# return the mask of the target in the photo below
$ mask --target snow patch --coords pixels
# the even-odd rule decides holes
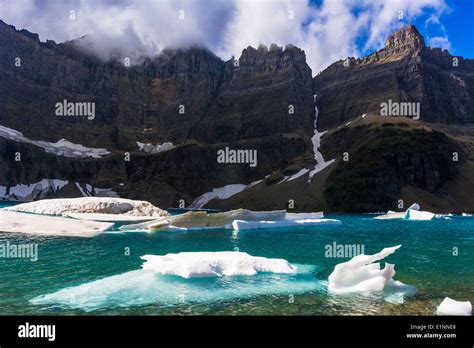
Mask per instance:
[[[74,158],[85,158],[89,157],[96,158],[103,158],[101,157],[110,153],[110,152],[102,148],[90,148],[79,144],[75,144],[64,139],[62,139],[54,143],[43,141],[38,141],[32,140],[26,137],[20,132],[4,126],[0,126],[0,137],[1,137],[18,142],[28,143],[39,147],[49,153],[59,156]]]
[[[55,179],[43,179],[37,183],[29,184],[17,184],[17,185],[8,187],[4,186],[0,186],[0,199],[10,200],[17,201],[31,201],[35,199],[41,199],[54,194],[58,192],[63,187],[68,184],[68,181],[61,180]]]
[[[148,153],[154,154],[162,152],[168,151],[176,147],[175,145],[170,142],[166,142],[161,144],[156,144],[146,143],[136,142],[136,143],[140,150],[145,152]]]
[[[194,200],[189,207],[192,208],[202,208],[210,201],[214,199],[227,199],[234,195],[254,186],[264,180],[259,180],[251,183],[247,185],[243,184],[230,184],[219,188],[215,188],[210,192],[205,193],[201,195]]]
[[[309,184],[314,176],[314,175],[321,171],[331,164],[336,160],[334,159],[327,162],[325,161],[321,152],[320,151],[320,147],[321,137],[327,132],[321,132],[323,133],[318,132],[317,127],[317,123],[319,112],[318,108],[315,104],[314,132],[314,134],[311,139],[313,146],[314,158],[316,162],[314,169],[310,171],[308,182]]]

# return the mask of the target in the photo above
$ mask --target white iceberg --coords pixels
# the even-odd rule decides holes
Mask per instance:
[[[264,295],[285,295],[302,293],[310,291],[323,291],[324,286],[314,278],[315,267],[310,265],[291,265],[284,260],[253,257],[234,256],[234,261],[226,261],[214,255],[220,253],[205,253],[211,256],[207,259],[198,253],[184,253],[190,254],[189,258],[200,262],[200,265],[189,264],[187,260],[181,265],[172,261],[159,261],[155,265],[153,257],[145,263],[162,270],[170,270],[175,269],[175,273],[206,272],[229,273],[238,272],[242,265],[247,273],[258,272],[249,276],[241,276],[231,277],[212,275],[212,278],[200,277],[189,279],[178,276],[161,275],[157,270],[145,269],[135,270],[89,282],[76,286],[68,287],[52,293],[38,296],[30,300],[32,304],[49,308],[53,305],[63,308],[72,308],[79,309],[89,312],[105,308],[128,308],[153,304],[161,308],[222,301],[231,301],[237,298],[246,298]],[[213,268],[212,260],[221,262],[219,267]],[[184,270],[189,265],[190,269]],[[269,273],[273,271],[281,273]],[[155,256],[162,258],[166,256]]]
[[[183,252],[176,254],[168,254],[163,256],[149,255],[141,256],[141,259],[147,261],[141,267],[146,270],[151,270],[162,275],[175,275],[185,278],[208,277],[234,276],[241,275],[250,276],[259,273],[286,273],[291,274],[297,272],[297,267],[282,259],[271,259],[263,257],[255,257],[243,252],[224,251],[222,252]]]
[[[382,291],[387,285],[391,287],[408,290],[410,287],[398,281],[392,280],[395,274],[394,265],[387,262],[382,270],[379,263],[372,263],[385,258],[395,252],[401,245],[389,248],[385,248],[380,252],[373,255],[368,255],[362,254],[354,257],[350,260],[336,265],[333,271],[328,278],[329,282],[328,288],[330,292],[338,294],[359,292],[360,293],[369,293],[375,291]]]
[[[328,219],[324,219],[322,212],[312,213],[287,213],[283,210],[269,211],[252,211],[244,209],[231,210],[233,211],[217,213],[208,213],[204,211],[192,211],[184,214],[162,218],[142,223],[124,226],[120,226],[120,230],[137,231],[153,231],[168,232],[211,229],[221,229],[244,230],[270,228],[317,226],[331,224],[340,224],[340,220]]]
[[[470,301],[464,301],[466,302],[458,301],[454,300],[448,297],[446,297],[438,307],[437,310],[437,315],[459,315],[468,316],[472,314],[472,305]]]
[[[11,211],[4,209],[0,209],[0,232],[19,233],[25,233],[49,236],[78,237],[93,237],[105,231],[114,225],[109,223],[91,221],[77,220],[67,218],[23,213]]]
[[[425,211],[420,211],[420,204],[414,203],[404,212],[398,212],[388,211],[387,214],[375,217],[375,219],[400,219],[416,221],[423,221],[431,220],[437,216],[433,213]]]
[[[5,209],[12,211],[51,215],[65,215],[73,213],[91,213],[114,214],[122,214],[134,216],[152,216],[154,217],[169,216],[169,213],[156,207],[150,203],[145,201],[138,201],[120,198],[98,197],[80,197],[82,198],[58,199],[47,199],[16,205]]]
[[[237,231],[244,230],[267,229],[281,228],[294,227],[304,227],[315,226],[328,225],[341,224],[340,220],[330,219],[303,219],[299,220],[291,219],[285,219],[277,221],[249,221],[237,220],[233,221],[232,225],[232,229]]]

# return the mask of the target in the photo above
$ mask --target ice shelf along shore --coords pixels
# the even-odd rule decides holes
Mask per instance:
[[[211,229],[229,229],[233,230],[268,229],[291,227],[299,227],[318,226],[334,224],[340,224],[340,220],[330,219],[324,219],[322,213],[288,213],[284,210],[261,212],[256,212],[244,209],[238,209],[227,212],[217,213],[208,213],[204,211],[192,211],[184,214],[162,218],[153,221],[119,227],[121,230],[128,231],[169,232],[176,231],[181,231]]]
[[[102,222],[78,220],[67,218],[34,214],[14,212],[4,209],[0,209],[0,232],[15,233],[22,233],[35,234],[47,236],[76,237],[94,237],[110,228],[115,224]]]
[[[79,213],[112,214],[121,214],[126,216],[153,217],[166,217],[170,214],[146,201],[139,201],[121,198],[99,197],[83,197],[79,198],[48,199],[15,205],[5,209],[11,211],[39,214],[56,215],[63,215]]]

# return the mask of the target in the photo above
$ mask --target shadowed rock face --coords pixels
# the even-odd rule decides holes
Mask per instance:
[[[445,50],[426,47],[423,38],[414,26],[406,26],[389,37],[384,48],[362,59],[350,59],[334,63],[314,78],[314,90],[318,97],[318,105],[320,113],[318,125],[322,130],[331,128],[347,122],[365,113],[371,112],[380,113],[380,104],[389,100],[400,102],[420,102],[420,118],[425,121],[449,123],[474,122],[474,61],[454,57]]]
[[[55,178],[112,187],[123,197],[148,199],[163,206],[176,205],[181,198],[188,203],[199,194],[230,183],[248,183],[262,178],[281,167],[286,167],[295,159],[305,155],[311,164],[312,84],[311,70],[306,63],[304,51],[294,47],[280,48],[276,46],[245,49],[237,67],[233,61],[225,62],[206,49],[166,50],[154,59],[147,59],[130,67],[123,66],[122,59],[112,62],[103,62],[78,49],[77,40],[61,44],[39,42],[38,35],[18,30],[0,21],[0,125],[15,129],[31,139],[55,142],[62,138],[85,146],[106,148],[112,154],[99,160],[88,159],[74,160],[47,154],[32,146],[2,139],[2,167],[0,171],[0,185],[8,186],[23,183],[37,182],[44,178]],[[217,151],[226,147],[233,149],[249,149],[258,151],[258,167],[252,168],[247,164],[217,164]],[[55,104],[64,100],[71,102],[95,102],[95,119],[89,121],[84,117],[59,117],[55,115]],[[168,152],[150,155],[138,152],[137,142],[153,144],[171,142],[178,147]],[[21,163],[16,163],[14,157],[17,150],[23,154]],[[125,151],[132,153],[130,162],[123,161]],[[21,66],[14,66],[18,56]],[[295,113],[289,115],[290,104]]]
[[[268,177],[264,185],[276,185],[283,177],[314,166],[312,142],[314,113],[313,94],[317,94],[319,112],[318,127],[320,131],[337,127],[365,113],[379,111],[381,102],[394,101],[421,102],[421,121],[452,123],[472,122],[474,117],[473,94],[474,64],[459,57],[458,66],[453,66],[453,57],[446,51],[426,47],[423,38],[413,26],[406,27],[390,36],[384,48],[362,59],[336,62],[313,78],[303,50],[290,45],[285,48],[275,46],[244,49],[240,58],[225,62],[206,49],[196,47],[183,50],[164,50],[158,57],[144,59],[129,67],[124,65],[124,57],[117,57],[117,61],[103,62],[79,49],[81,40],[58,44],[51,41],[42,44],[36,34],[18,30],[0,21],[0,125],[15,129],[31,139],[55,142],[63,138],[76,144],[107,149],[111,153],[100,159],[75,159],[49,154],[37,147],[0,138],[0,186],[34,183],[46,179],[58,179],[112,189],[125,198],[144,199],[162,207],[176,206],[182,198],[188,205],[201,194],[229,184],[245,184]],[[454,146],[447,138],[413,132],[398,134],[387,153],[381,141],[391,140],[390,130],[382,129],[382,133],[350,132],[341,137],[335,132],[322,139],[321,147],[326,159],[336,158],[335,172],[328,176],[327,187],[317,189],[325,195],[312,194],[305,178],[287,198],[306,200],[305,210],[315,210],[311,202],[316,201],[331,210],[375,210],[375,203],[380,208],[391,207],[403,187],[410,185],[435,193],[444,182],[455,177],[454,164],[443,163]],[[258,150],[258,165],[254,168],[246,164],[222,164],[217,162],[217,151],[225,148]],[[96,103],[95,120],[83,117],[59,117],[55,115],[55,104],[63,101]],[[169,151],[152,154],[140,152],[136,142],[152,144],[171,142],[176,146]],[[342,166],[340,157],[350,147],[364,165]],[[72,183],[54,197],[80,195]],[[363,138],[370,161],[355,147]],[[270,202],[263,192],[264,209],[282,209]],[[439,140],[438,152],[431,153],[424,144],[434,145]],[[338,189],[342,182],[347,183],[345,194]],[[21,153],[21,161],[14,160],[17,153]],[[128,152],[131,161],[124,160]]]

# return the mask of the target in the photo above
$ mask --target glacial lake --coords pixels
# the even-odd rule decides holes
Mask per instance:
[[[0,233],[0,244],[9,245],[29,244],[38,246],[38,260],[0,257],[0,315],[262,315],[434,315],[437,307],[446,296],[461,301],[474,301],[474,217],[456,216],[428,221],[374,220],[372,215],[330,215],[326,218],[339,219],[343,224],[313,227],[242,231],[219,230],[172,233],[106,233],[94,238],[66,238]],[[269,258],[284,258],[299,268],[298,274],[261,274],[245,276],[184,279],[176,276],[161,276],[141,270],[141,255],[164,255],[168,253],[210,251],[231,251],[235,250]],[[393,278],[418,289],[416,293],[405,296],[395,296],[384,291],[367,295],[356,294],[336,295],[327,292],[327,279],[336,264],[347,261],[351,257],[327,257],[333,245],[363,245],[365,254],[373,254],[385,248],[401,244],[401,248],[381,262],[395,264],[396,274]]]

